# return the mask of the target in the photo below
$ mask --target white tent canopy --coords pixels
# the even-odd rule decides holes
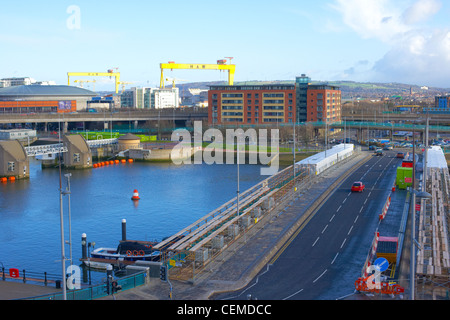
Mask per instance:
[[[310,173],[318,175],[322,172],[328,168],[345,159],[352,155],[354,151],[354,144],[341,144],[332,147],[331,149],[321,152],[315,155],[296,163],[296,166],[304,169],[308,169]]]

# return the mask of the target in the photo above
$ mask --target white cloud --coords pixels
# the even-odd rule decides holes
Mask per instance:
[[[387,53],[375,63],[370,73],[371,77],[368,81],[400,82],[414,84],[423,84],[435,86],[450,87],[449,75],[450,71],[450,29],[431,29],[419,24],[431,18],[438,13],[441,8],[441,0],[420,0],[405,2],[400,2],[396,0],[335,0],[334,8],[340,12],[344,23],[351,28],[364,39],[370,38],[379,40],[390,47]]]
[[[422,0],[416,2],[405,11],[402,16],[404,23],[409,24],[413,24],[425,21],[435,14],[441,9],[442,5],[441,1],[437,0]]]
[[[345,24],[349,26],[363,38],[365,39],[374,38],[384,41],[389,41],[399,33],[407,32],[410,28],[401,21],[401,11],[388,0],[335,0],[334,8],[341,13]]]

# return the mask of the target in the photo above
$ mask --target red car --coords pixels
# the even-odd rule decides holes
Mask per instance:
[[[354,182],[351,188],[351,191],[354,192],[363,192],[364,188],[365,190],[365,186],[362,182],[358,181],[356,182]]]

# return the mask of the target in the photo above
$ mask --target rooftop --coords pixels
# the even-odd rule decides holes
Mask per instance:
[[[72,86],[60,85],[23,85],[19,86],[15,86],[0,88],[0,98],[5,97],[10,97],[31,96],[87,96],[85,97],[98,96],[95,92],[81,88]]]

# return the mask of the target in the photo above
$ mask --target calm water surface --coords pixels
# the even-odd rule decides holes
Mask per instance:
[[[235,165],[186,165],[133,163],[117,165],[90,170],[74,171],[62,171],[63,175],[68,172],[73,173],[70,180],[71,192],[71,219],[73,264],[79,265],[81,256],[81,235],[86,232],[88,242],[96,242],[96,247],[111,247],[116,248],[121,238],[121,219],[127,219],[127,238],[131,240],[160,240],[181,230],[237,195],[237,169]],[[5,267],[36,272],[61,273],[59,178],[59,169],[42,169],[38,161],[30,160],[30,179],[0,185],[0,261]],[[260,176],[260,167],[253,165],[240,165],[240,188],[242,192],[268,177]],[[68,196],[63,196],[65,239],[69,240],[68,215]],[[137,205],[131,200],[134,188],[138,190],[141,198]],[[69,246],[65,245],[66,257],[70,259]],[[62,180],[63,190],[67,185],[67,181],[63,176]]]

